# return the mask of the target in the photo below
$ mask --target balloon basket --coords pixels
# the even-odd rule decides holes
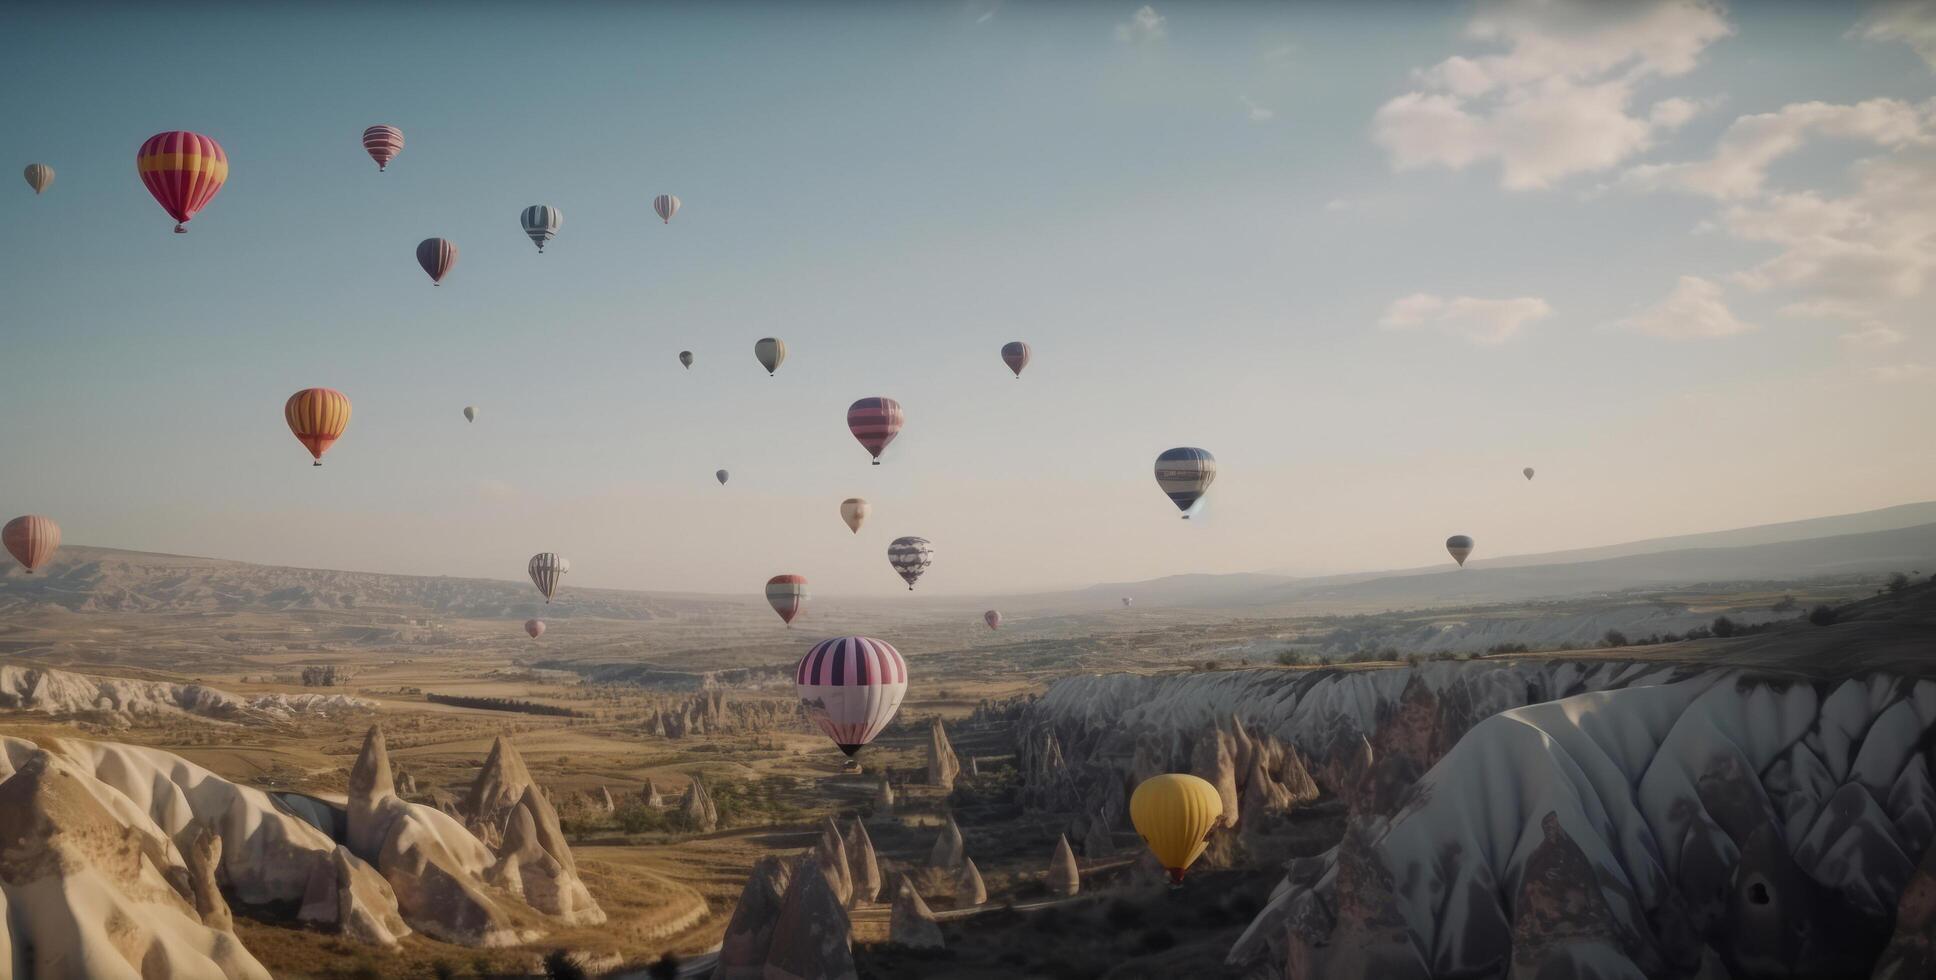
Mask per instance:
[[[322,465],[321,460],[317,460],[312,462],[312,467],[321,467]]]
[[[184,225],[179,222],[172,231],[176,234],[186,234],[186,229]]]

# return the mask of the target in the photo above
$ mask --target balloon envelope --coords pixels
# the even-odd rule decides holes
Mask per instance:
[[[218,194],[228,175],[229,165],[224,150],[211,138],[187,131],[171,131],[155,135],[145,142],[137,153],[137,171],[143,183],[163,209],[176,221],[175,233],[186,233],[185,224]]]
[[[25,515],[9,521],[0,532],[0,540],[8,551],[30,574],[46,564],[58,549],[61,538],[60,528],[53,519],[39,515]]]
[[[916,580],[921,576],[933,561],[933,548],[927,539],[909,536],[898,538],[889,545],[888,558],[892,567],[908,585],[909,591],[913,590]]]
[[[1129,597],[1123,597],[1121,601],[1123,606],[1126,608],[1133,606],[1133,598]]]
[[[1031,354],[1031,349],[1026,343],[1018,341],[1006,343],[1001,350],[1002,359],[1018,379],[1024,367],[1028,364]]]
[[[525,631],[534,639],[538,638],[546,631],[546,625],[543,621],[534,618],[526,621],[524,625]]]
[[[55,173],[52,167],[44,164],[35,163],[27,166],[24,171],[24,178],[37,195],[43,193],[54,181]]]
[[[904,698],[908,679],[906,663],[895,648],[881,640],[860,636],[827,639],[814,646],[799,662],[796,669],[796,689],[803,707],[816,725],[850,757],[861,747],[871,741],[890,723]]]
[[[730,474],[726,469],[716,470],[716,480],[722,485],[727,484]]]
[[[655,212],[662,218],[662,222],[668,224],[670,220],[677,212],[681,205],[680,199],[673,195],[663,194],[656,197],[653,204]]]
[[[373,125],[365,129],[362,138],[363,146],[370,157],[378,164],[380,172],[387,168],[387,164],[400,153],[404,145],[404,136],[401,130],[393,126],[385,125]]]
[[[533,205],[524,209],[520,218],[521,227],[537,247],[539,252],[543,252],[545,243],[554,239],[563,222],[562,213],[555,208],[545,205]]]
[[[292,433],[312,455],[315,466],[320,466],[323,456],[345,431],[351,415],[351,402],[342,392],[327,388],[309,388],[295,393],[285,402],[285,419]]]
[[[568,560],[554,553],[539,553],[531,558],[528,564],[528,574],[548,604],[553,598],[563,576],[569,572],[570,564]]]
[[[477,414],[477,409],[473,406],[468,406],[463,409],[463,414],[467,421],[474,422]]]
[[[1201,499],[1216,477],[1217,467],[1214,457],[1205,450],[1189,447],[1169,449],[1158,456],[1155,465],[1155,477],[1160,487],[1180,510],[1185,512],[1182,518],[1189,519],[1188,510]]]
[[[768,370],[770,377],[784,361],[787,355],[786,343],[776,338],[768,337],[757,341],[755,347],[756,359]]]
[[[768,602],[789,626],[801,611],[809,598],[806,577],[794,574],[781,574],[769,579],[765,587],[765,592]]]
[[[1474,546],[1473,539],[1465,535],[1455,535],[1447,539],[1446,544],[1447,551],[1458,563],[1462,567]]]
[[[440,285],[442,280],[454,266],[457,259],[457,249],[453,242],[441,238],[424,239],[417,247],[416,256],[420,265],[433,281],[433,285]]]
[[[1222,801],[1219,792],[1211,783],[1194,775],[1173,773],[1154,776],[1140,783],[1132,794],[1129,807],[1132,824],[1173,880],[1180,883],[1187,869],[1206,849],[1208,835],[1223,815]]]
[[[694,361],[694,356],[690,350],[679,352],[678,358],[680,362],[685,368],[689,369],[692,365]]]
[[[1535,476],[1535,470],[1531,467],[1525,467],[1522,472],[1525,478],[1530,481]]]
[[[991,630],[997,629],[1001,625],[1002,617],[999,611],[990,609],[984,613],[984,621]]]
[[[871,512],[871,506],[868,501],[860,498],[848,498],[841,503],[840,508],[841,517],[853,533],[857,533],[864,521]]]
[[[851,405],[847,415],[848,427],[855,438],[870,452],[875,465],[879,465],[879,456],[898,434],[904,422],[904,413],[899,403],[893,399],[878,396],[859,399]]]

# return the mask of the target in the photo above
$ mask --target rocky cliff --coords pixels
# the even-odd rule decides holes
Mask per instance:
[[[1297,794],[1298,766],[1321,792],[1344,799],[1352,814],[1344,841],[1323,856],[1292,862],[1271,901],[1229,953],[1231,966],[1267,975],[1433,977],[1656,977],[1869,976],[1887,942],[1895,964],[1919,962],[1931,940],[1926,885],[1910,886],[1936,835],[1936,801],[1926,748],[1936,736],[1936,683],[1879,675],[1839,680],[1772,679],[1735,669],[1521,660],[1444,663],[1371,671],[1240,671],[1158,677],[1077,677],[1060,682],[1025,712],[1021,729],[1025,797],[1035,808],[1117,816],[1117,795],[1154,771],[1194,771],[1213,781],[1244,821],[1251,806],[1282,806],[1279,789]]]

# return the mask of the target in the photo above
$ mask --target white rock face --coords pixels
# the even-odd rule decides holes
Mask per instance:
[[[185,685],[163,682],[89,676],[59,670],[7,665],[0,667],[0,709],[26,710],[53,715],[104,715],[122,724],[183,717],[195,717],[234,722],[263,719],[286,720],[305,715],[343,715],[375,708],[371,702],[343,695],[303,694],[266,694],[245,700],[227,692],[197,684]]]
[[[1230,952],[1234,968],[1283,970],[1286,976],[1344,976],[1369,968],[1388,976],[1674,976],[1718,966],[1736,977],[1781,970],[1809,976],[1862,974],[1878,952],[1916,865],[1930,848],[1936,800],[1924,747],[1936,731],[1936,682],[1874,677],[1819,684],[1754,679],[1736,671],[1514,661],[1342,673],[1259,671],[1153,678],[1079,678],[1054,685],[1026,721],[1036,743],[1053,734],[1069,780],[1085,787],[1144,762],[1174,763],[1210,732],[1230,732],[1233,723],[1318,760],[1317,783],[1352,804],[1352,828],[1342,845],[1320,858],[1294,861],[1272,900]],[[1023,759],[1026,776],[1055,780],[1054,771]]]

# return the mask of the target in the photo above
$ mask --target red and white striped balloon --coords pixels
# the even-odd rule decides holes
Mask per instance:
[[[796,665],[796,687],[802,704],[812,721],[850,757],[884,730],[895,715],[906,693],[908,674],[905,660],[891,644],[864,636],[848,636],[825,640],[814,646]]]
[[[795,574],[783,574],[772,577],[764,587],[767,601],[789,627],[802,610],[809,597],[806,577]]]
[[[404,145],[404,136],[401,130],[393,126],[385,125],[376,125],[366,128],[362,136],[362,143],[369,156],[378,164],[380,172],[387,168],[387,164],[400,153]]]

